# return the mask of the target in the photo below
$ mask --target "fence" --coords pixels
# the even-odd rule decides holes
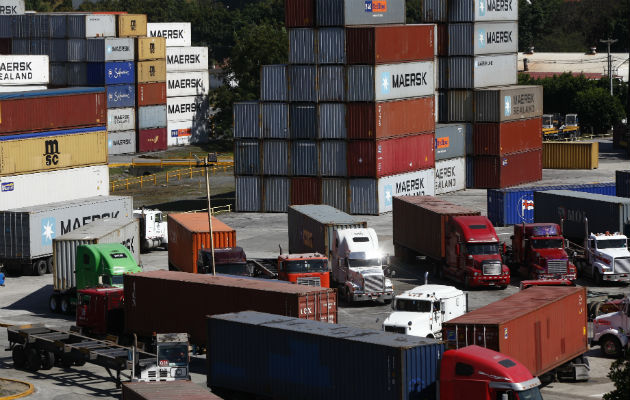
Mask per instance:
[[[192,179],[195,175],[203,176],[205,172],[203,168],[191,166],[190,167],[168,171],[162,174],[152,174],[118,180],[110,182],[110,192],[114,192],[117,190],[127,190],[136,186],[142,188],[146,185],[156,185],[165,183],[167,184],[174,180],[180,181],[182,178],[188,178]],[[209,171],[212,175],[218,172],[224,172],[233,167],[233,163],[224,163],[224,165],[218,165],[210,168]]]

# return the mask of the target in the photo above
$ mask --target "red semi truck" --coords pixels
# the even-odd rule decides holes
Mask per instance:
[[[397,257],[407,258],[417,255],[425,256],[431,259],[439,276],[448,278],[463,283],[465,288],[494,286],[504,289],[510,284],[510,271],[502,262],[500,244],[492,223],[478,212],[461,207],[431,196],[402,196],[393,198],[393,240]]]

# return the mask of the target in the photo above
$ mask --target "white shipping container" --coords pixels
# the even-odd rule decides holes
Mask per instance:
[[[108,37],[116,37],[116,16],[108,14],[92,14],[86,16],[85,27],[85,38]]]
[[[187,46],[191,46],[191,22],[170,22],[168,23],[147,23],[147,33],[149,37],[164,37],[166,40],[166,47],[180,46],[182,47]]]
[[[168,146],[177,146],[202,143],[206,143],[208,140],[206,122],[189,120],[187,121],[176,121],[168,122],[167,127],[167,142]]]
[[[185,96],[181,97],[167,97],[167,119],[169,122],[174,121],[183,121],[197,119],[204,119],[208,113],[208,100],[206,96]]]
[[[475,4],[475,21],[518,21],[518,0],[457,0],[457,3],[469,4],[471,2]]]
[[[49,83],[49,57],[45,55],[0,55],[0,85],[45,85]]]
[[[199,71],[208,70],[209,66],[208,55],[208,47],[167,47],[166,51],[167,71]]]
[[[25,13],[25,4],[24,0],[0,0],[0,15],[21,15]]]
[[[0,93],[20,92],[33,91],[42,90],[46,90],[47,86],[36,85],[32,85],[30,86],[0,86]]]
[[[167,97],[190,96],[205,95],[209,95],[209,75],[208,71],[192,71],[188,72],[167,72]]]
[[[465,157],[460,157],[435,162],[435,194],[437,195],[461,190],[465,190],[466,172],[466,163]]]
[[[374,76],[375,93],[377,101],[417,97],[433,95],[435,90],[434,61],[426,62],[415,62],[396,64],[389,64],[379,65],[375,67]]]
[[[449,55],[480,55],[493,54],[518,53],[518,22],[486,22],[468,23],[448,24],[449,40],[448,51]]]
[[[21,207],[27,207],[54,202],[59,202],[94,196],[109,196],[109,169],[107,165],[85,167],[13,176],[0,177],[0,210],[6,210]]]
[[[435,194],[434,169],[426,169],[402,174],[385,177],[378,179],[378,183],[379,213],[392,212],[392,207],[393,197],[400,196],[432,196]]]
[[[136,152],[136,130],[129,130],[127,131],[122,131],[108,132],[108,154],[112,155],[119,154],[128,154]]]
[[[135,129],[135,109],[130,107],[131,108],[120,108],[108,109],[107,112],[108,117],[107,128],[108,131],[124,131],[131,130]]]

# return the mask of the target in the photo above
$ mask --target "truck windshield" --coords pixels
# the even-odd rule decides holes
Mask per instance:
[[[499,250],[499,244],[490,244],[484,243],[472,244],[470,243],[466,245],[468,255],[489,255],[498,254]]]
[[[603,240],[597,240],[597,248],[600,249],[618,248],[622,248],[626,247],[626,239],[607,239]]]
[[[431,312],[431,301],[420,300],[400,299],[396,299],[395,306],[395,310],[399,311],[416,312]]]
[[[537,249],[559,249],[563,248],[563,240],[561,239],[537,239],[531,241],[532,248]]]
[[[103,275],[102,279],[103,285],[108,286],[113,286],[122,287],[123,285],[123,275]]]
[[[516,392],[518,400],[541,400],[543,399],[538,387],[537,387],[522,391]]]
[[[348,259],[349,267],[353,268],[364,267],[381,267],[380,259]]]
[[[310,260],[303,260],[287,261],[285,262],[286,268],[286,273],[303,273],[320,272],[324,272],[328,271],[327,264],[327,260],[317,259],[312,259]]]
[[[173,345],[162,345],[158,346],[158,358],[159,366],[169,366],[187,364],[188,362],[188,346],[183,344],[177,344]]]

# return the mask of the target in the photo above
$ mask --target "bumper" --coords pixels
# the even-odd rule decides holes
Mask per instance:
[[[493,276],[489,276],[477,275],[479,276],[474,276],[470,278],[469,282],[470,286],[503,286],[509,285],[510,281],[510,276],[502,275]]]
[[[352,293],[352,301],[368,301],[375,300],[382,301],[391,300],[393,297],[393,292],[387,292],[365,293]]]
[[[602,278],[604,281],[619,282],[630,282],[630,273],[625,273],[623,274],[603,274]]]
[[[554,280],[558,279],[567,280],[573,281],[576,280],[576,274],[538,274],[538,278],[536,279],[543,280]]]

